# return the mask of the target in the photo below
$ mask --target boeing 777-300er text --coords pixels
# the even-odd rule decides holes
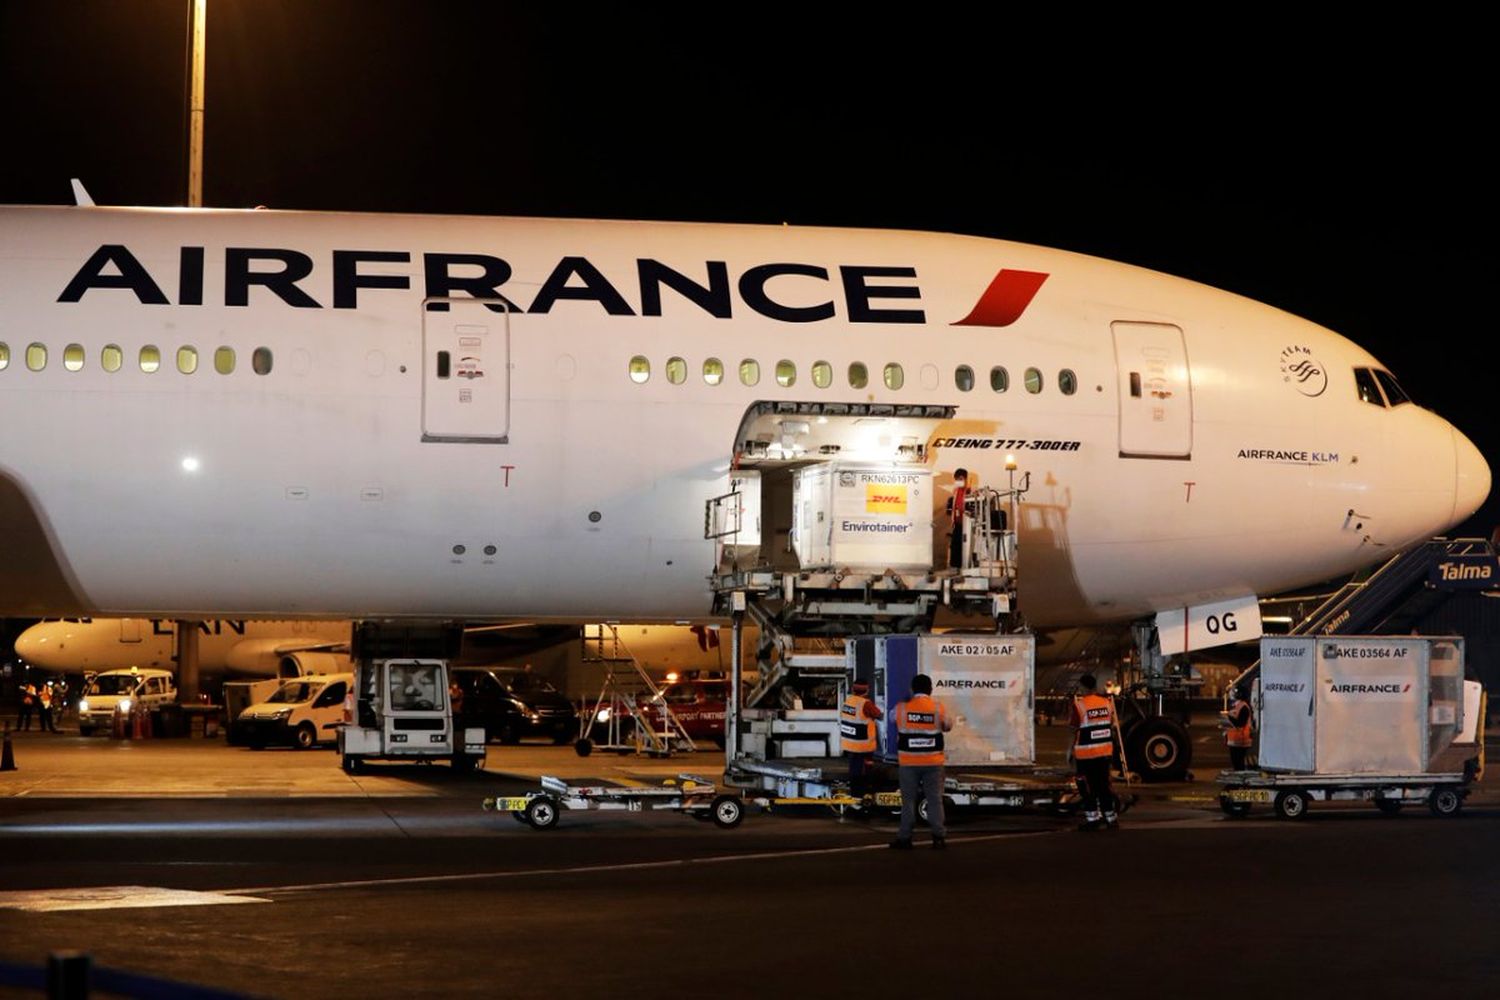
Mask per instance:
[[[255,211],[13,207],[0,209],[0,419],[10,431],[0,452],[0,512],[8,544],[0,568],[0,614],[210,618],[702,621],[713,614],[705,503],[728,490],[731,470],[847,460],[917,464],[944,486],[957,466],[979,484],[1005,485],[1007,454],[1031,481],[1019,514],[1019,605],[1031,626],[1126,621],[1226,606],[1353,571],[1465,520],[1487,497],[1491,471],[1467,437],[1407,396],[1379,360],[1343,336],[1263,304],[1161,273],[1056,250],[965,236],[871,230]],[[939,554],[946,490],[930,497]]]

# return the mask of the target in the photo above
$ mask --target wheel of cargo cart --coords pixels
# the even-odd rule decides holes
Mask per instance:
[[[1227,815],[1234,818],[1241,818],[1247,815],[1251,809],[1251,804],[1247,802],[1237,802],[1226,798],[1220,797],[1220,804],[1221,810]]]
[[[341,763],[343,769],[346,773],[353,774],[359,773],[362,769],[362,761],[359,756],[350,754],[344,754]]]
[[[1124,734],[1126,761],[1129,767],[1147,781],[1181,781],[1186,777],[1191,763],[1192,753],[1190,738],[1185,728],[1171,719],[1156,717],[1141,720]]]
[[[1449,817],[1456,815],[1461,809],[1463,797],[1456,789],[1447,787],[1438,787],[1432,792],[1428,801],[1429,807],[1434,816]]]
[[[711,804],[710,814],[714,823],[721,828],[728,829],[737,826],[743,818],[744,812],[744,806],[743,801],[739,796],[727,794],[716,796]]]
[[[580,738],[575,742],[574,747],[576,754],[581,757],[587,757],[593,752],[593,744],[591,740],[587,738]]]
[[[524,814],[527,822],[536,829],[549,829],[558,823],[560,816],[560,807],[550,796],[542,795],[534,798],[527,804]]]
[[[1389,816],[1394,816],[1400,813],[1403,804],[1400,800],[1384,798],[1375,798],[1373,801],[1377,809],[1383,814]]]
[[[1288,789],[1277,794],[1274,803],[1275,812],[1282,819],[1299,819],[1305,817],[1309,804],[1309,797],[1305,791],[1297,789]]]
[[[452,767],[454,771],[461,773],[470,772],[476,769],[479,759],[478,755],[471,755],[463,753],[456,753],[452,759]]]

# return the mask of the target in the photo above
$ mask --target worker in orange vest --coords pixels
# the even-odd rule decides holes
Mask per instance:
[[[1229,710],[1221,714],[1225,728],[1225,741],[1228,748],[1232,770],[1239,771],[1246,770],[1246,758],[1252,743],[1252,726],[1253,712],[1248,700],[1247,693],[1243,686],[1236,686],[1232,693],[1233,701]]]
[[[852,691],[844,701],[840,711],[840,731],[842,752],[848,757],[850,790],[855,797],[862,797],[867,789],[867,776],[872,755],[876,749],[877,741],[876,722],[883,718],[883,711],[868,698],[868,683],[857,681],[852,685]]]
[[[1083,674],[1078,681],[1080,692],[1073,700],[1070,722],[1076,733],[1072,752],[1085,818],[1079,830],[1118,829],[1118,820],[1110,780],[1114,743],[1114,710],[1112,700],[1098,694],[1096,680],[1092,674]]]
[[[902,802],[900,824],[897,837],[889,846],[896,849],[911,849],[919,795],[926,799],[933,849],[945,848],[943,804],[945,754],[943,733],[952,730],[952,721],[943,705],[932,698],[932,680],[927,674],[917,674],[911,682],[911,698],[900,703],[893,713],[898,739],[899,784]]]

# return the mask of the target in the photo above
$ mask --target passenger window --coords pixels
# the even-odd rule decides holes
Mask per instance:
[[[8,369],[9,361],[9,350],[8,345],[4,343],[0,343],[0,370]]]
[[[140,349],[139,356],[140,369],[146,373],[154,373],[160,368],[160,353],[158,348],[153,345],[145,345]]]
[[[904,385],[904,372],[901,365],[897,363],[888,363],[884,368],[884,383],[889,390],[899,390]]]
[[[234,350],[226,346],[221,346],[215,350],[214,361],[215,370],[222,375],[228,375],[234,371],[236,359]]]
[[[686,381],[687,364],[683,358],[674,356],[668,359],[665,372],[667,380],[671,385],[679,385]]]
[[[990,384],[993,392],[998,393],[1003,393],[1009,390],[1009,376],[1006,368],[1000,366],[996,366],[991,368],[990,377]]]
[[[777,362],[775,373],[775,377],[778,384],[783,387],[790,387],[796,383],[796,371],[795,364],[791,361],[783,359]]]
[[[1069,369],[1063,369],[1059,372],[1058,379],[1058,386],[1060,391],[1065,395],[1072,395],[1076,392],[1077,386],[1077,377],[1073,370]]]
[[[108,344],[101,350],[101,367],[107,372],[118,372],[123,364],[123,352],[118,345]]]
[[[830,387],[833,377],[831,364],[821,360],[814,363],[811,375],[813,383],[817,388],[824,389]]]
[[[176,366],[179,372],[186,375],[194,374],[198,365],[198,357],[196,349],[190,346],[182,346],[176,351]]]
[[[716,358],[710,358],[703,361],[703,378],[705,383],[712,386],[720,385],[724,376],[724,367],[722,361]]]
[[[1032,394],[1041,393],[1043,386],[1043,377],[1039,369],[1033,368],[1028,368],[1025,373],[1024,380],[1024,384],[1027,392]]]
[[[760,371],[758,362],[752,359],[744,359],[739,366],[739,375],[741,383],[746,386],[752,386],[757,385],[760,379]]]
[[[868,383],[868,371],[865,364],[858,362],[849,364],[848,375],[849,384],[851,388],[862,389],[866,387]]]
[[[1411,402],[1410,398],[1399,385],[1394,377],[1387,371],[1376,369],[1374,373],[1380,386],[1384,391],[1385,396],[1390,406],[1394,407]]]
[[[84,348],[78,344],[70,344],[65,347],[64,356],[64,366],[67,371],[77,372],[83,368],[85,355]]]
[[[43,370],[47,362],[47,350],[45,346],[38,343],[33,343],[27,347],[26,356],[26,364],[28,369],[35,372]]]
[[[1368,368],[1355,368],[1354,372],[1358,396],[1361,401],[1384,408],[1385,404],[1373,374]]]
[[[972,367],[965,365],[960,365],[955,371],[955,385],[961,391],[967,392],[972,390],[974,383],[974,373]]]
[[[252,353],[252,368],[256,375],[267,375],[272,371],[273,359],[271,349],[264,347],[259,347]]]
[[[645,383],[650,378],[650,361],[643,356],[637,355],[632,358],[629,363],[629,376],[632,382],[639,384]]]

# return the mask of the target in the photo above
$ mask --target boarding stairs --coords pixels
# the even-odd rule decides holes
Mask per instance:
[[[604,677],[598,697],[584,703],[584,713],[580,727],[580,739],[587,739],[600,749],[630,749],[653,756],[669,755],[676,751],[696,751],[696,745],[665,699],[664,690],[631,652],[613,624],[586,624],[582,631],[583,661],[604,664]],[[659,718],[654,722],[644,709],[649,703]],[[601,724],[599,715],[607,709],[607,714]]]
[[[1411,628],[1459,589],[1470,589],[1447,582],[1439,568],[1445,565],[1466,565],[1474,559],[1495,559],[1495,549],[1489,541],[1475,538],[1457,539],[1435,538],[1393,556],[1369,574],[1351,579],[1290,627],[1288,635],[1395,635],[1408,633]],[[1259,677],[1259,659],[1237,677],[1231,688]]]

